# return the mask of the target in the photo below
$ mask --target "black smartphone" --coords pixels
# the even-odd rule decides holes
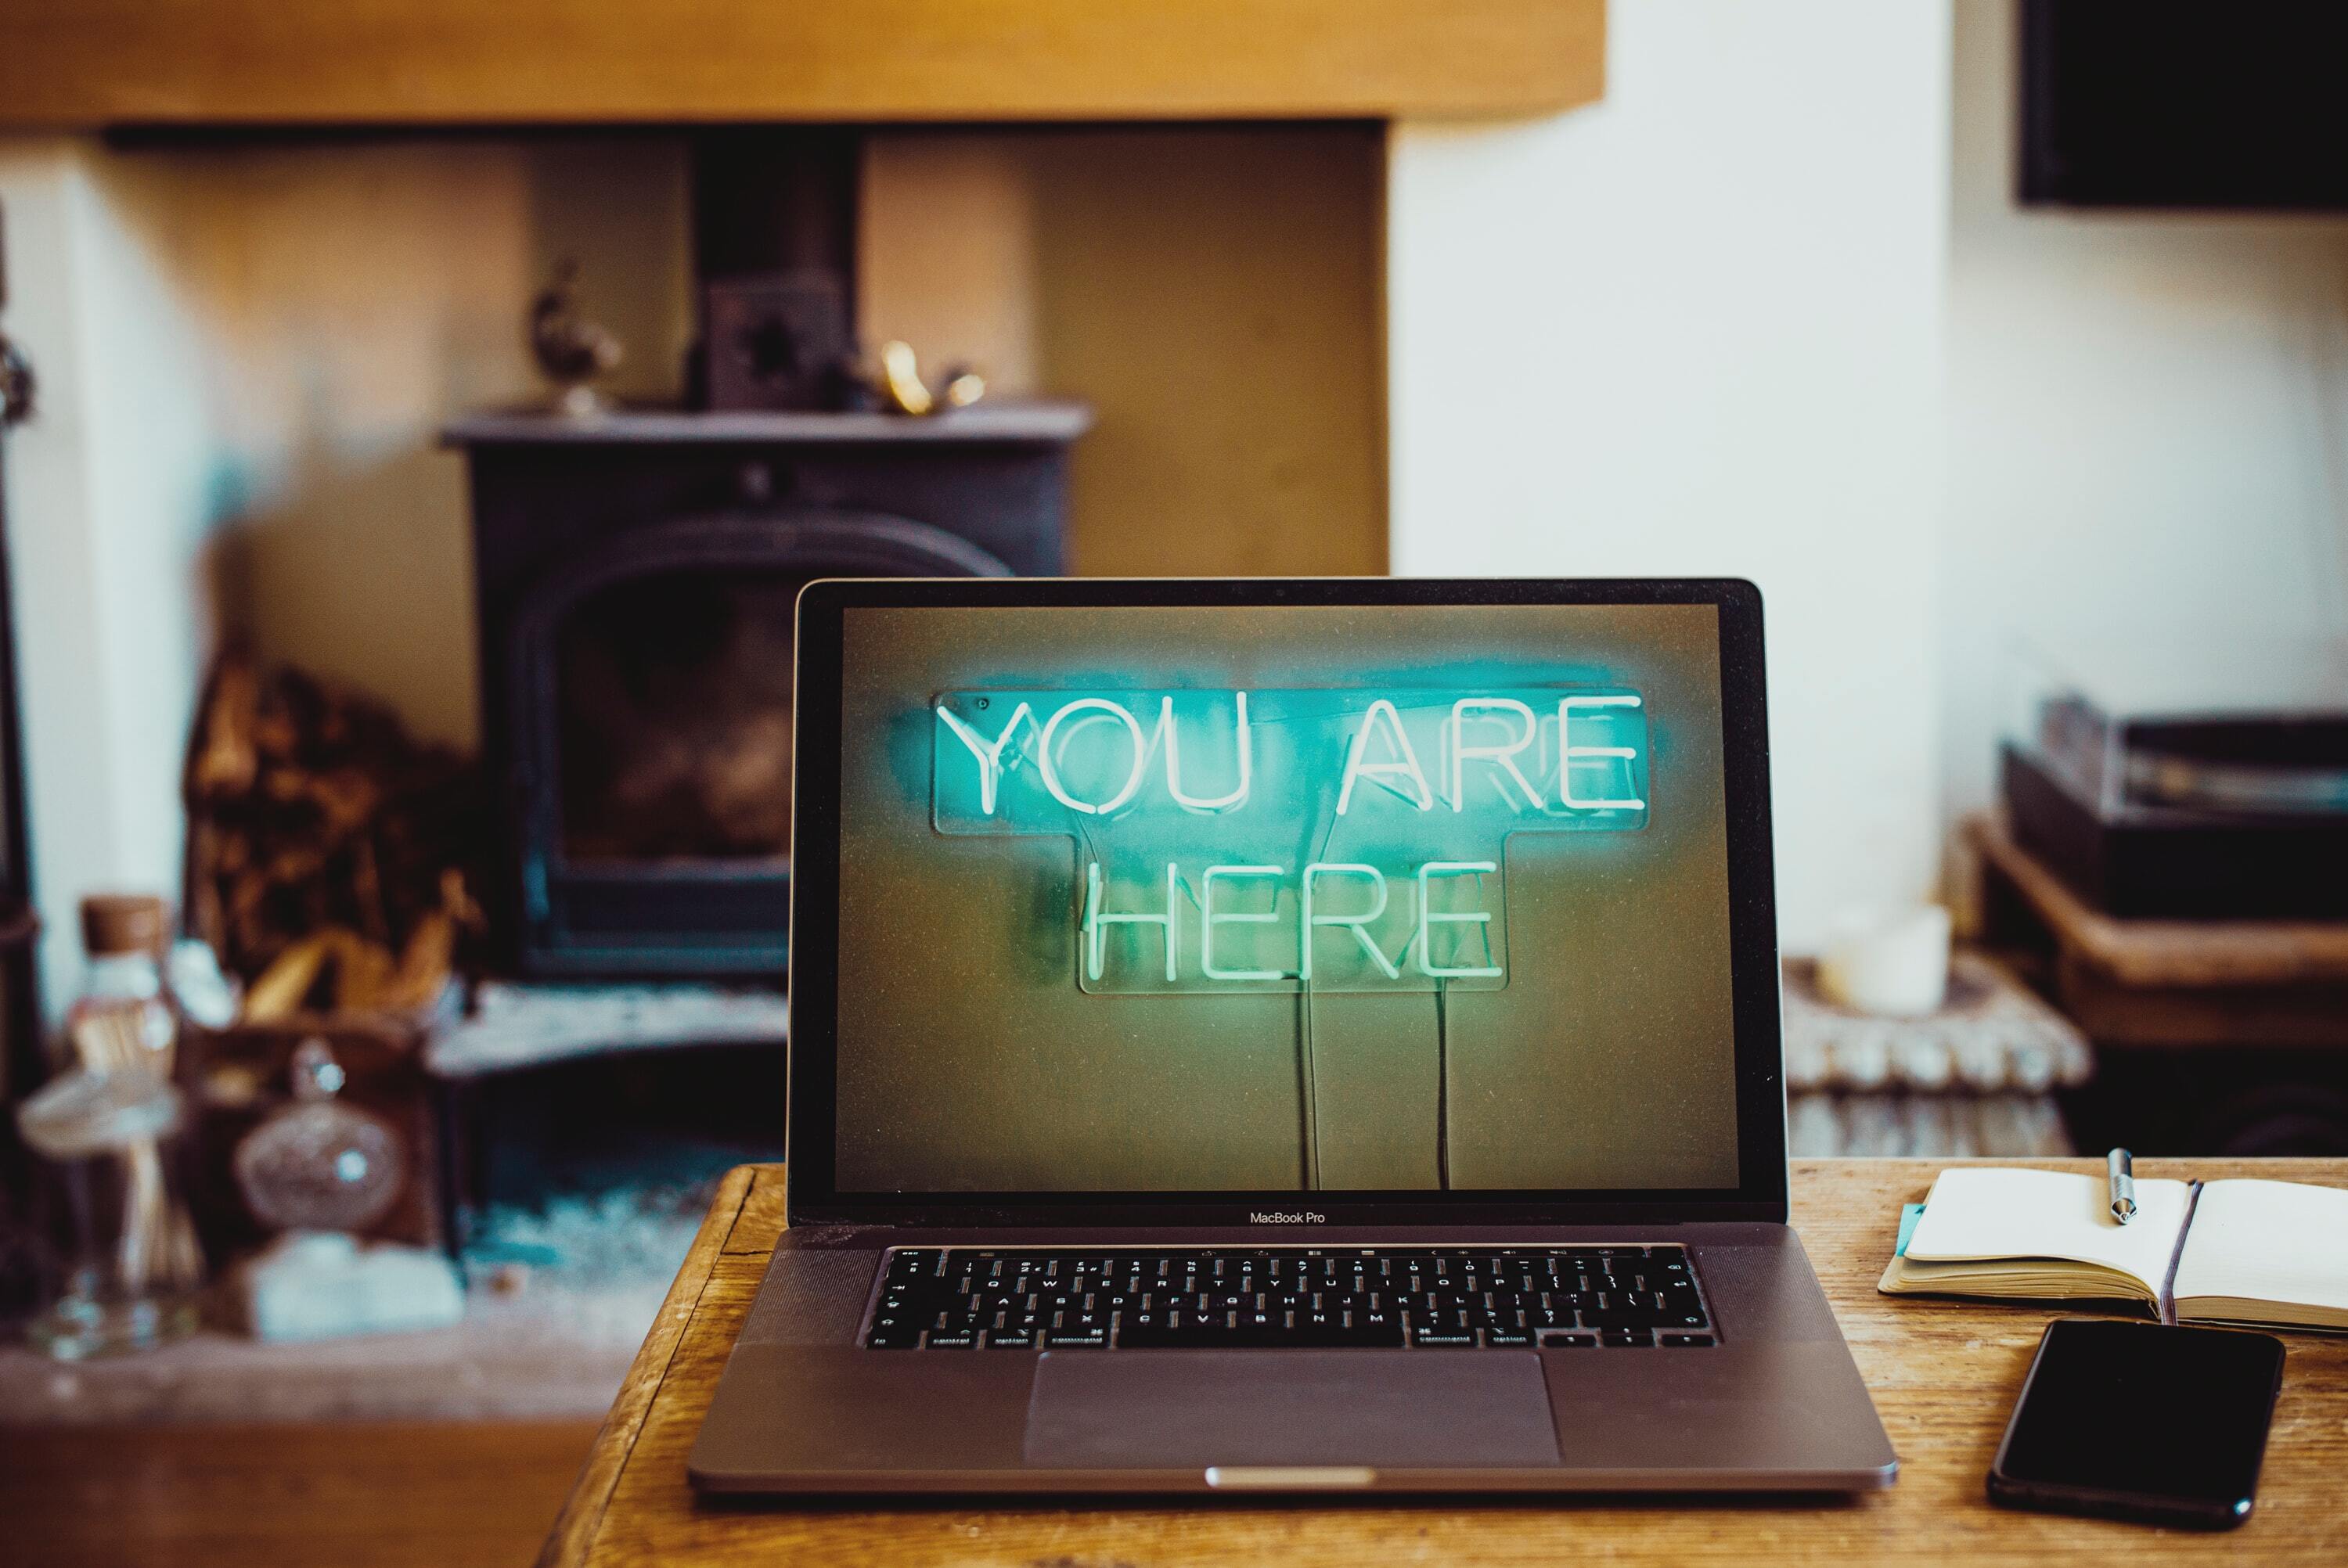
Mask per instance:
[[[2106,1320],[2065,1319],[2049,1324],[1987,1478],[1991,1501],[2009,1506],[2210,1529],[2234,1528],[2249,1518],[2281,1378],[2285,1349],[2279,1338],[2260,1333]]]

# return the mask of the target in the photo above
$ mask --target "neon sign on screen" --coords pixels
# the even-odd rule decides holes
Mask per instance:
[[[1097,992],[1492,989],[1507,982],[1506,907],[1500,881],[1509,837],[1519,833],[1636,830],[1647,822],[1648,724],[1643,696],[1627,689],[1549,686],[1467,690],[956,691],[934,700],[933,824],[944,835],[1048,835],[1075,840],[1080,877],[1075,928],[1078,985]]]

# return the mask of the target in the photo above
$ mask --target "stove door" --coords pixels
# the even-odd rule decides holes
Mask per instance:
[[[781,974],[787,956],[794,604],[800,587],[820,576],[1008,576],[1003,562],[960,538],[904,518],[865,513],[800,510],[678,519],[626,533],[541,583],[515,620],[510,698],[514,728],[509,816],[520,966],[528,973],[572,976]]]

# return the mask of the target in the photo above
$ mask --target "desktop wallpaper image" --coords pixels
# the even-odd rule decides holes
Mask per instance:
[[[1734,1186],[1735,1139],[1716,614],[1710,606],[1278,607],[851,610],[845,623],[837,1156],[842,1191],[1312,1191]]]

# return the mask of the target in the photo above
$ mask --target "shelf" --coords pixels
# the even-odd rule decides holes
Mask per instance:
[[[2033,855],[2015,842],[2003,821],[1984,815],[1968,823],[1969,838],[1989,865],[2003,876],[2058,938],[2065,954],[2083,961],[2120,986],[2150,989],[2193,987],[2261,987],[2348,984],[2348,921],[2219,920],[2205,921],[2117,917],[2096,909]]]

